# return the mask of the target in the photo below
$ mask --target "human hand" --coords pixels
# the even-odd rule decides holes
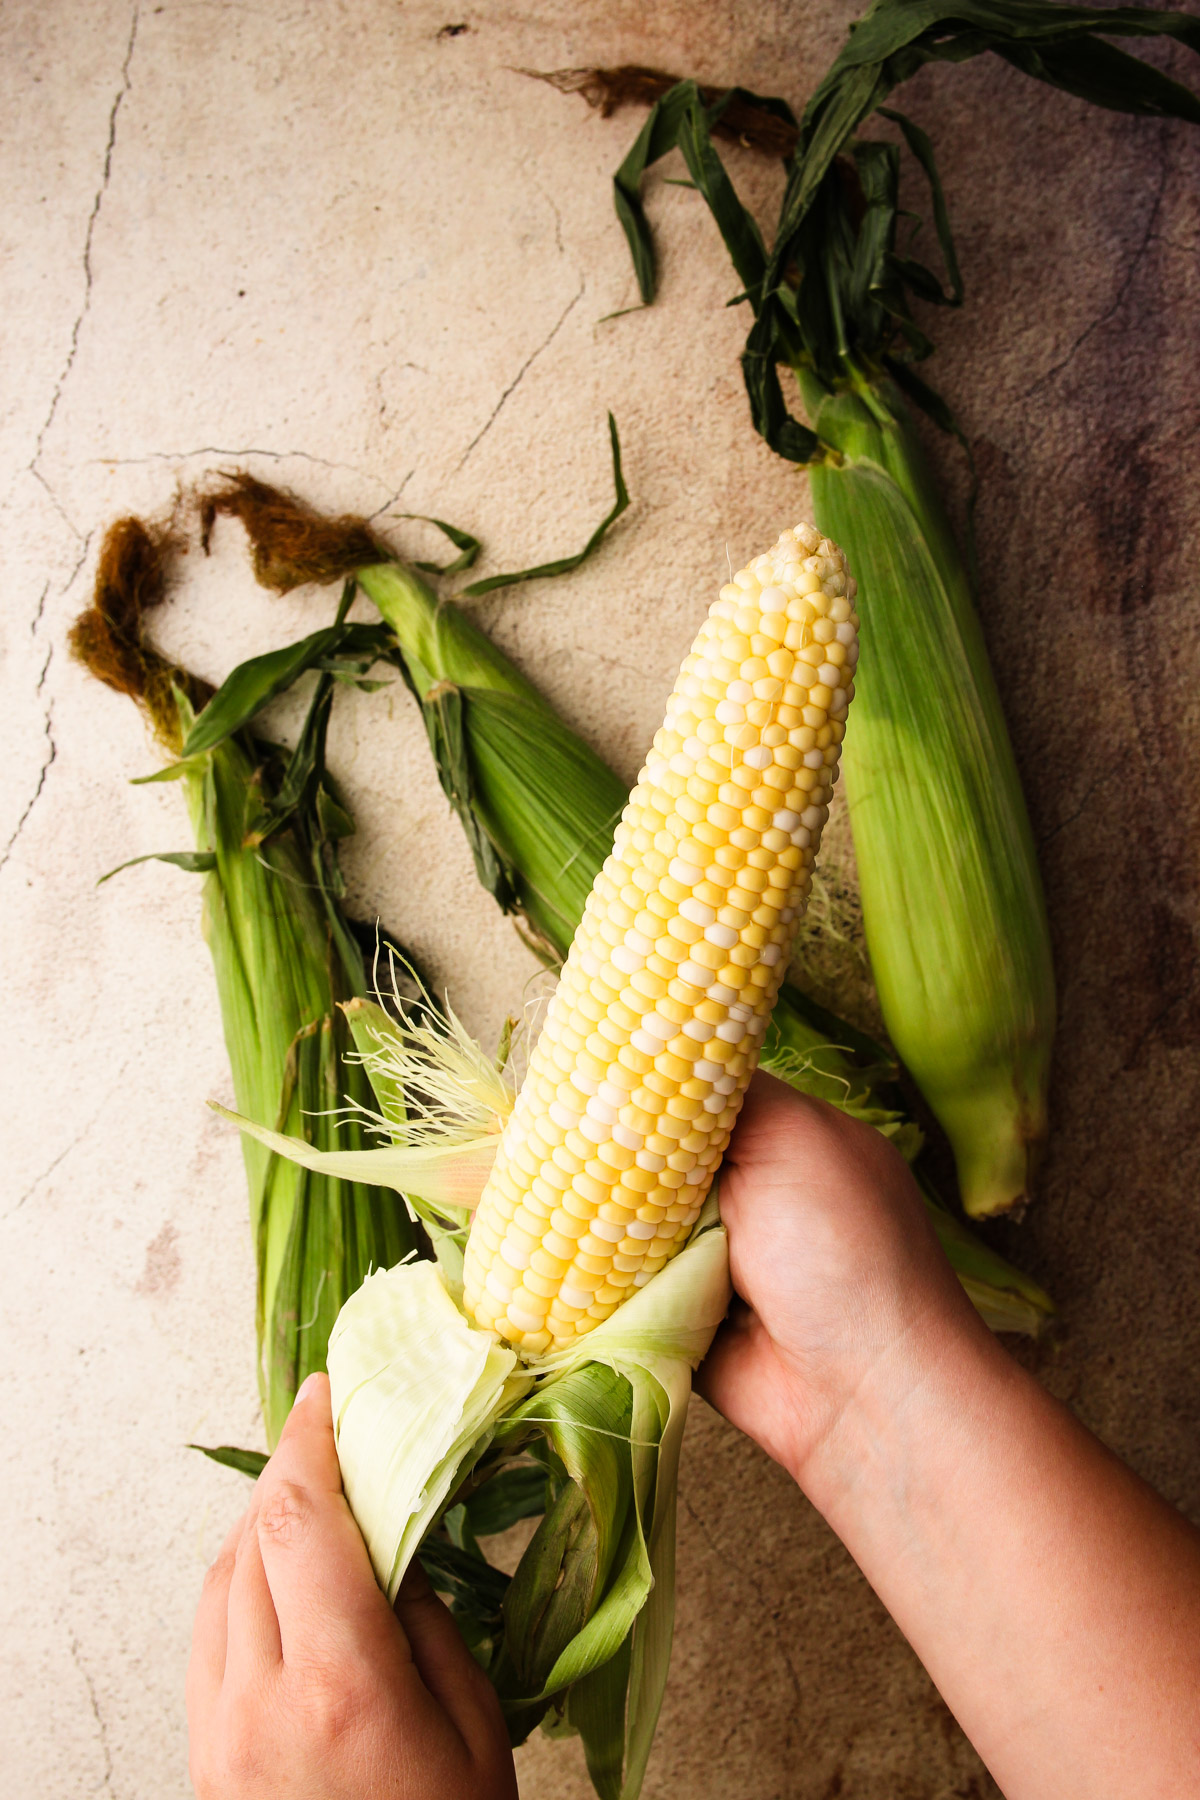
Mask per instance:
[[[696,1378],[701,1393],[788,1469],[842,1539],[914,1648],[1005,1794],[1013,1800],[1145,1800],[1200,1792],[1200,1747],[1195,1698],[1200,1686],[1200,1533],[1111,1454],[1000,1348],[967,1300],[937,1244],[915,1183],[899,1155],[875,1131],[765,1075],[757,1075],[722,1165],[720,1199],[739,1309],[719,1333]]]
[[[913,1177],[898,1152],[877,1131],[761,1072],[753,1080],[720,1170],[720,1207],[729,1236],[731,1275],[738,1301],[698,1373],[696,1388],[806,1486],[805,1473],[814,1450],[829,1437],[846,1405],[880,1367],[901,1357],[936,1354],[938,1337],[963,1333],[977,1344],[987,1337],[938,1245]]]
[[[187,1684],[191,1773],[199,1800],[397,1800],[516,1800],[516,1780],[506,1729],[494,1691],[466,1648],[450,1615],[414,1562],[393,1611],[375,1580],[365,1546],[343,1494],[333,1435],[328,1378],[315,1374],[303,1385],[276,1450],[257,1482],[250,1507],[230,1533],[206,1579],[194,1629]]]

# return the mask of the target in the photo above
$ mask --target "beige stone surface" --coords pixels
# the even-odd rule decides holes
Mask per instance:
[[[10,1800],[174,1800],[188,1792],[180,1685],[200,1575],[243,1497],[238,1480],[186,1451],[189,1440],[259,1442],[252,1368],[252,1274],[238,1146],[201,1103],[230,1089],[192,881],[157,864],[94,887],[117,861],[187,841],[177,794],[125,785],[155,760],[133,708],[86,680],[64,653],[67,624],[86,601],[100,529],[119,510],[163,507],[181,480],[236,463],[327,505],[374,512],[399,547],[426,554],[433,540],[398,514],[433,512],[479,530],[491,570],[574,547],[608,502],[605,408],[618,415],[635,504],[603,554],[568,584],[540,583],[481,604],[480,616],[598,747],[632,774],[711,583],[804,509],[804,480],[769,456],[748,428],[736,359],[745,321],[707,215],[683,187],[655,186],[666,274],[659,308],[604,322],[637,296],[609,203],[609,177],[637,122],[601,119],[512,71],[634,59],[804,97],[854,11],[845,4],[476,4],[460,14],[430,0],[328,4],[11,0],[0,17],[5,182],[3,288],[0,918],[8,1000],[0,1276],[5,1477],[0,1499],[0,1791]],[[997,1235],[1051,1285],[1065,1312],[1062,1336],[1031,1359],[1089,1423],[1183,1507],[1200,1512],[1196,996],[1198,420],[1200,138],[1180,128],[1092,114],[996,65],[921,77],[908,108],[938,135],[971,294],[963,315],[939,319],[938,375],[980,451],[983,607],[1043,853],[1063,992],[1055,1136],[1037,1210]],[[838,1545],[775,1468],[697,1404],[683,1464],[677,1656],[647,1794],[774,1800],[963,1800],[995,1792],[910,1653]],[[355,904],[407,940],[480,1032],[493,1032],[530,977],[530,959],[476,885],[405,694],[346,698],[331,749],[361,823],[348,862]],[[236,530],[178,592],[166,627],[171,648],[208,677],[328,615],[327,594],[268,600],[249,581]],[[575,1800],[587,1790],[576,1749],[541,1742],[520,1757],[528,1800]],[[739,157],[739,179],[765,199],[776,174]]]

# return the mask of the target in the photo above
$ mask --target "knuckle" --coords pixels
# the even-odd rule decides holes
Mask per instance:
[[[898,1147],[880,1131],[848,1118],[845,1123],[856,1127],[853,1142],[859,1156],[879,1179],[895,1180],[908,1178],[908,1166]]]
[[[221,1585],[228,1581],[232,1573],[235,1561],[234,1551],[223,1550],[205,1572],[201,1591],[206,1593],[214,1587]]]
[[[887,1163],[897,1153],[880,1132],[862,1120],[854,1118],[837,1105],[823,1101],[812,1110],[808,1127],[809,1143],[823,1154],[837,1152],[865,1163]]]
[[[804,1164],[815,1157],[824,1158],[840,1149],[855,1136],[856,1125],[838,1107],[816,1096],[791,1090],[788,1095],[783,1120],[791,1154]]]
[[[189,1775],[198,1800],[214,1800],[218,1791],[210,1775],[207,1755],[198,1747],[194,1746],[189,1753]]]
[[[259,1512],[258,1527],[260,1534],[274,1543],[286,1546],[302,1539],[308,1531],[311,1519],[311,1501],[305,1490],[295,1482],[283,1481],[264,1500]]]
[[[216,1759],[214,1794],[229,1798],[266,1792],[263,1781],[270,1772],[267,1765],[261,1703],[249,1695],[231,1706],[225,1720]]]
[[[244,1735],[225,1744],[220,1760],[219,1777],[213,1790],[224,1800],[236,1800],[243,1795],[257,1794],[262,1791],[262,1782],[267,1772],[260,1753]]]
[[[297,1696],[305,1722],[306,1735],[319,1747],[328,1748],[356,1734],[371,1710],[373,1689],[367,1671],[361,1680],[352,1665],[344,1664],[335,1671],[325,1667],[315,1668],[300,1677]]]

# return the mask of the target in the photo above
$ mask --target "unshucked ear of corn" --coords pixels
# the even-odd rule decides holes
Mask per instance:
[[[327,518],[249,476],[241,476],[209,492],[210,515],[220,511],[240,518],[249,533],[259,580],[277,590],[353,576],[378,609],[390,631],[376,640],[380,652],[396,658],[423,711],[440,778],[471,842],[480,878],[505,908],[521,913],[548,959],[565,955],[610,846],[627,793],[621,781],[453,600],[440,599],[418,572],[388,556],[360,518]],[[888,1054],[785,981],[767,1027],[760,1061],[765,1069],[885,1131],[911,1158],[922,1139],[895,1090]],[[926,1197],[942,1245],[979,1310],[995,1328],[1036,1334],[1054,1310],[1042,1289],[969,1232],[927,1190]],[[299,647],[275,653],[255,690],[269,694],[306,664]],[[814,743],[797,778],[807,795],[825,794],[826,752]],[[244,724],[253,710],[224,688],[211,709],[229,725]],[[355,642],[365,654],[370,628],[343,627],[365,633]],[[820,625],[836,639],[836,621]]]
[[[364,1143],[363,1120],[340,1109],[376,1105],[366,1071],[343,1060],[350,1036],[337,1004],[367,987],[362,954],[340,908],[335,838],[353,826],[321,767],[321,699],[310,719],[308,780],[301,785],[296,758],[289,767],[277,749],[241,733],[181,760],[180,750],[207,690],[156,652],[148,639],[146,613],[162,600],[168,541],[130,518],[110,529],[101,554],[94,603],[73,628],[73,651],[94,674],[139,703],[172,761],[156,779],[179,779],[187,802],[196,849],[167,858],[203,875],[203,929],[213,960],[237,1104],[248,1117],[327,1147]],[[246,1137],[243,1141],[257,1269],[258,1375],[268,1441],[274,1445],[304,1376],[325,1366],[328,1334],[342,1305],[373,1267],[390,1266],[411,1251],[416,1240],[408,1214],[387,1189],[301,1169]]]
[[[864,921],[880,1006],[898,1051],[952,1142],[965,1204],[976,1215],[1001,1211],[1025,1199],[1048,1128],[1046,1101],[1056,1004],[1048,927],[1032,832],[1004,719],[967,579],[898,391],[879,377],[865,393],[822,394],[815,378],[806,374],[802,385],[817,429],[841,454],[812,466],[813,505],[830,530],[854,524],[854,539],[872,604],[864,604],[865,696],[846,770]]]

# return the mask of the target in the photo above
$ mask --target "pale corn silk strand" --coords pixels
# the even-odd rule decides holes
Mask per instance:
[[[802,523],[723,587],[680,671],[662,726],[616,830],[613,848],[594,884],[474,1219],[466,1252],[464,1303],[468,1316],[532,1358],[571,1346],[653,1276],[689,1239],[752,1075],[806,898],[834,781],[858,652],[855,592],[839,548]]]

